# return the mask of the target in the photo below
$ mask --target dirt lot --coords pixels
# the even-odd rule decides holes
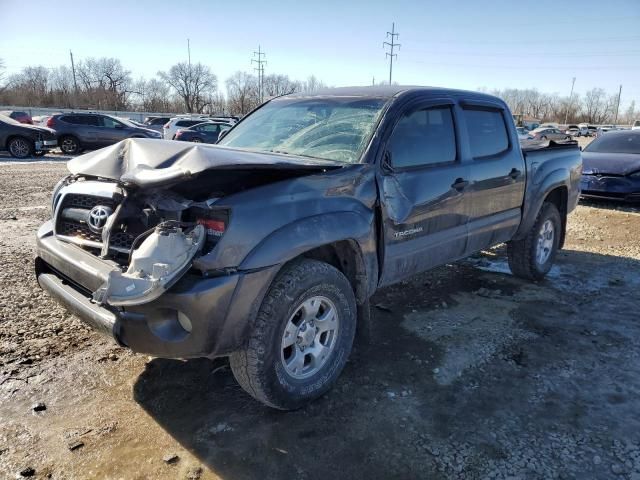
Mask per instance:
[[[49,191],[66,170],[62,162],[18,164],[0,163],[0,419],[0,479],[32,474],[34,478],[178,479],[453,478],[514,478],[537,479],[564,478],[640,479],[640,212],[607,204],[582,204],[570,218],[567,244],[548,280],[533,285],[506,274],[505,255],[500,248],[469,260],[444,267],[378,293],[374,299],[374,337],[371,345],[358,347],[335,389],[305,409],[288,413],[273,411],[255,402],[237,386],[225,361],[171,361],[130,354],[94,333],[39,291],[32,275],[34,231],[48,216]],[[37,412],[32,408],[41,401],[47,408]]]

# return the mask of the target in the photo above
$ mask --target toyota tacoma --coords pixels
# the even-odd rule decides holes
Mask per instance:
[[[370,296],[379,288],[506,241],[511,272],[526,279],[540,280],[548,273],[565,237],[567,214],[577,206],[582,161],[576,142],[539,144],[522,151],[510,110],[502,100],[485,94],[447,89],[397,86],[330,89],[312,94],[296,94],[269,100],[229,130],[216,145],[191,145],[180,142],[132,138],[69,161],[70,175],[59,182],[52,195],[52,218],[37,231],[36,275],[42,288],[82,319],[131,350],[159,357],[183,358],[228,356],[235,377],[245,390],[264,404],[281,409],[295,409],[326,392],[344,369],[356,335],[367,335]]]

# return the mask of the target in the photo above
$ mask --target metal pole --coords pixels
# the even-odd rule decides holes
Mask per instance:
[[[392,31],[387,33],[387,37],[391,37],[391,42],[386,42],[388,41],[383,42],[383,46],[390,46],[390,51],[385,54],[390,58],[389,79],[389,84],[392,85],[392,78],[393,60],[394,56],[397,57],[397,54],[394,54],[395,47],[401,48],[399,43],[395,43],[395,38],[399,36],[399,34],[395,32],[395,24],[393,21],[392,26]]]
[[[564,122],[565,126],[567,123],[568,115],[570,107],[571,107],[573,91],[574,91],[574,84],[575,86],[576,77],[573,77],[572,81],[572,85],[570,94],[569,101],[566,111]]]
[[[621,97],[622,85],[620,85],[619,89],[619,93],[617,101],[616,112],[615,114],[614,127],[617,123],[618,118],[620,101]]]

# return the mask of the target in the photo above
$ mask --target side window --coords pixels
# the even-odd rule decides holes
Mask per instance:
[[[99,118],[102,120],[102,125],[107,128],[119,128],[124,125],[120,122],[112,118],[104,116]]]
[[[505,122],[502,111],[498,110],[465,108],[463,111],[468,132],[472,157],[476,158],[490,156],[501,153],[509,148],[509,141]]]
[[[405,114],[396,125],[390,139],[389,148],[391,155],[391,162],[394,168],[403,168],[433,165],[455,161],[457,157],[455,135],[452,112],[450,107],[438,107],[418,110]]]
[[[215,124],[205,124],[198,128],[199,131],[211,132],[213,133],[218,132],[219,126]]]
[[[176,127],[184,127],[189,126],[186,121],[180,120],[181,121],[177,121],[175,124]]]

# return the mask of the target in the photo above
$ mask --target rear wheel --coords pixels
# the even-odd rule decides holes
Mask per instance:
[[[335,382],[345,365],[353,344],[356,324],[356,301],[351,285],[342,273],[332,266],[315,260],[302,259],[285,266],[274,281],[259,310],[248,341],[245,347],[231,355],[230,364],[235,377],[241,386],[256,399],[269,406],[285,410],[296,409],[325,393]]]
[[[70,155],[76,154],[80,152],[80,145],[78,141],[75,137],[67,135],[60,138],[59,143],[59,147],[63,153]]]
[[[507,249],[509,266],[513,274],[519,277],[532,280],[540,280],[546,276],[552,266],[559,247],[562,224],[560,213],[554,204],[545,202],[542,207],[534,224],[524,239],[507,242]]]
[[[34,151],[34,143],[26,138],[20,137],[15,137],[9,141],[8,145],[8,149],[10,153],[14,158],[23,159],[28,157],[32,155]]]

